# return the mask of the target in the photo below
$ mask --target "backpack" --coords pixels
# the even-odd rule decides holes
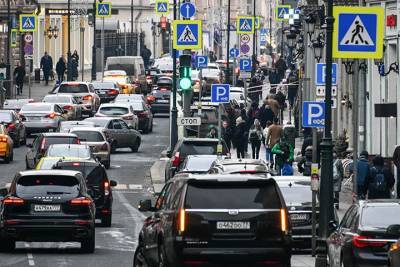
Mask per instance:
[[[387,189],[387,184],[384,172],[381,170],[374,167],[372,170],[373,170],[375,174],[370,184],[370,188],[377,192],[385,192]]]
[[[249,136],[250,141],[258,141],[259,139],[259,137],[256,130],[250,132],[250,138]]]
[[[291,164],[287,163],[285,163],[282,168],[281,173],[282,176],[292,176],[293,174],[293,166],[292,168]]]

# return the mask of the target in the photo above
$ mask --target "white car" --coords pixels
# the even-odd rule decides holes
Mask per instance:
[[[133,108],[130,104],[125,102],[126,103],[115,103],[101,104],[99,108],[97,113],[94,115],[97,117],[108,117],[119,118],[123,120],[127,123],[128,126],[132,126],[136,131],[139,127],[139,120],[137,116],[135,113]]]

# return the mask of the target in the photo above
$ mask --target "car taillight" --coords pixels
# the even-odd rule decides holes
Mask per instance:
[[[281,209],[280,211],[281,223],[281,231],[285,233],[287,233],[288,232],[287,217],[285,209]]]
[[[396,243],[392,244],[389,251],[392,252],[396,251],[400,249],[400,244]]]
[[[118,95],[119,93],[119,91],[114,89],[108,91],[108,95]]]
[[[9,125],[8,123],[7,130],[9,131],[15,129],[15,124],[11,123]]]
[[[146,98],[148,102],[154,102],[155,101],[155,97],[151,95],[150,96],[146,96],[148,97]]]
[[[186,213],[184,209],[182,209],[179,211],[179,215],[178,228],[179,232],[181,233],[185,231],[186,221]]]
[[[160,91],[167,91],[169,89],[165,88],[160,88]]]
[[[172,159],[172,166],[177,167],[179,167],[180,163],[180,153],[178,152],[177,151]]]
[[[79,138],[75,139],[74,143],[77,144],[81,144],[80,140],[78,139]]]
[[[381,247],[385,246],[387,242],[379,240],[376,240],[370,237],[357,235],[352,237],[352,243],[355,247],[359,248],[372,247]]]
[[[107,197],[110,193],[110,185],[108,181],[107,180],[103,182],[104,192],[104,193]]]
[[[82,99],[86,101],[90,101],[92,98],[92,96],[91,95],[87,95],[82,98]]]
[[[66,105],[62,107],[64,108],[62,109],[67,110],[71,110],[74,108],[70,105]]]
[[[23,205],[25,203],[23,199],[16,197],[10,196],[3,199],[3,201],[4,205],[17,206]]]
[[[0,142],[7,142],[7,138],[6,137],[2,137],[1,139],[0,137]]]
[[[126,115],[128,116],[123,116],[122,119],[125,120],[133,120],[133,116],[131,115]]]
[[[56,115],[55,113],[51,113],[45,116],[45,118],[48,118],[53,119],[57,116]]]
[[[70,203],[70,205],[75,206],[87,206],[91,205],[92,202],[91,199],[84,197],[79,197],[81,198],[76,198],[71,200]]]
[[[108,151],[108,147],[107,143],[106,143],[102,145],[100,149],[102,151]]]
[[[80,162],[75,162],[71,164],[76,167],[79,166],[80,166]]]
[[[239,74],[240,68],[236,68],[235,70],[236,74]]]
[[[138,112],[137,115],[139,118],[144,118],[148,115],[147,114],[144,110],[143,112]]]
[[[196,81],[195,83],[196,85],[200,85],[200,81]]]

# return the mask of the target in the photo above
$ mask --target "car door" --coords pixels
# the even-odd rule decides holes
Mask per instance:
[[[35,168],[36,164],[38,160],[39,151],[40,147],[41,140],[43,139],[43,136],[39,135],[40,136],[36,137],[32,144],[32,146],[28,151],[26,156],[27,166],[32,169]]]
[[[111,145],[114,140],[118,142],[118,137],[115,129],[114,128],[114,120],[110,120],[107,127],[106,126],[106,131],[108,140],[107,140]]]
[[[122,140],[124,146],[130,146],[132,141],[133,141],[133,143],[136,138],[135,137],[129,128],[125,121],[121,120],[118,120],[119,124],[121,128],[120,132],[121,136],[121,140]]]

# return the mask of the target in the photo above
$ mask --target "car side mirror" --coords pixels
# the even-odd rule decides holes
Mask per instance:
[[[117,186],[117,182],[114,180],[110,180],[110,186],[113,187]]]
[[[151,211],[153,210],[152,203],[151,199],[146,199],[148,200],[142,200],[140,201],[138,206],[138,210],[142,212]]]
[[[166,156],[169,158],[173,157],[172,156],[172,151],[167,151]]]
[[[400,237],[400,225],[398,224],[392,224],[394,225],[389,225],[386,232],[390,235],[397,236],[395,237]]]

